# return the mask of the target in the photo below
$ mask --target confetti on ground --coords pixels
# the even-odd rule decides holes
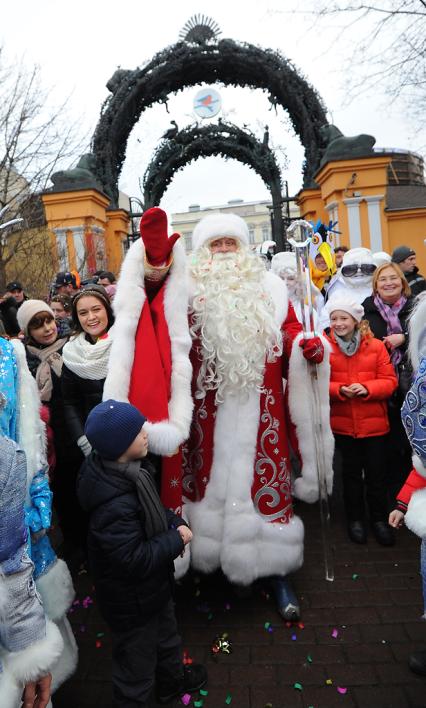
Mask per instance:
[[[343,695],[346,694],[348,689],[345,687],[337,687],[338,694],[339,693]]]
[[[84,609],[86,609],[91,605],[93,604],[93,601],[91,597],[89,596],[87,596],[82,602]]]
[[[189,656],[189,654],[187,650],[184,650],[183,653],[183,664],[185,665],[189,665],[193,663],[193,659]]]
[[[273,707],[272,703],[269,703],[265,704],[264,708],[273,708]]]
[[[297,636],[298,635],[294,634],[291,636],[292,641],[296,641],[297,640]]]
[[[325,683],[327,684],[325,685],[332,685],[333,683],[334,682],[330,679],[327,679]]]
[[[307,656],[307,661],[310,663],[312,663],[313,659],[312,661],[312,657],[309,653]]]
[[[104,636],[104,632],[100,632],[95,635],[97,636],[95,637],[100,638]]]
[[[270,633],[274,632],[272,624],[269,622],[265,622],[264,625],[265,630],[266,630]]]
[[[210,612],[207,617],[208,620],[212,620],[213,618],[213,614],[214,613]]]
[[[299,690],[297,691],[302,691],[303,689],[302,684],[301,684],[297,682],[294,685],[294,689]]]
[[[225,702],[228,705],[230,705],[232,701],[232,696],[229,692],[226,697]]]
[[[228,635],[225,631],[221,636],[216,637],[211,647],[211,652],[217,656],[221,652],[229,655],[232,651],[232,646],[228,638]]]
[[[230,603],[226,603],[225,606],[225,610],[229,611],[231,608],[231,607]]]
[[[199,700],[194,701],[194,707],[197,708],[202,708],[202,707],[204,703],[203,699],[199,699]]]
[[[203,696],[207,696],[208,694],[208,690],[202,689],[200,689],[199,694]]]
[[[197,598],[200,594],[200,590],[198,588],[195,593],[195,595]]]
[[[86,631],[86,627],[87,626],[83,625],[81,626],[80,627],[80,632],[84,633]]]
[[[181,701],[185,706],[189,705],[189,704],[191,700],[191,695],[189,694],[183,694],[185,695],[181,696]]]
[[[355,573],[352,576],[352,580],[357,580],[359,576],[357,575],[359,574]]]
[[[102,642],[99,640],[97,640],[95,644],[95,645],[97,649],[101,647],[102,646]]]
[[[339,633],[338,634],[338,630],[335,628],[334,628],[331,634],[331,635],[333,638],[337,638]]]
[[[305,627],[305,625],[301,622],[299,622],[298,625],[299,628],[303,630]]]

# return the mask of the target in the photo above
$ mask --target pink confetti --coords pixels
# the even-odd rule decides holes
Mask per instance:
[[[333,638],[337,638],[338,634],[339,634],[337,629],[335,628],[334,628],[331,635]]]
[[[337,687],[337,691],[341,694],[346,694],[348,689],[345,687]]]
[[[182,694],[181,699],[182,703],[186,706],[189,705],[189,704],[191,700],[191,695],[187,693],[183,695]]]
[[[231,607],[230,603],[226,603],[225,606],[225,610],[230,610],[231,608]]]

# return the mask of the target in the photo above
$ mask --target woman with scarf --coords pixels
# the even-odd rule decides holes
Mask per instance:
[[[401,407],[407,392],[411,384],[412,370],[407,354],[409,342],[408,321],[413,305],[410,288],[399,266],[394,263],[386,263],[376,269],[373,279],[373,295],[365,299],[363,303],[365,318],[369,323],[374,336],[383,341],[388,350],[398,381],[398,387],[388,403],[388,410],[390,425],[390,431],[387,442],[388,487],[391,505],[393,507],[396,495],[411,469],[411,448],[401,421]]]
[[[113,311],[107,293],[102,286],[90,284],[73,298],[72,313],[74,333],[64,348],[63,353],[64,366],[62,372],[62,387],[67,425],[73,440],[85,457],[90,453],[91,447],[84,433],[84,426],[88,415],[92,408],[102,401],[103,388],[107,370],[111,340],[110,329],[114,321]]]
[[[71,566],[82,561],[80,547],[75,541],[76,536],[74,514],[69,494],[73,493],[76,477],[82,460],[70,438],[65,420],[61,386],[62,350],[67,341],[66,337],[59,336],[58,330],[53,311],[47,303],[41,300],[30,299],[24,302],[18,312],[19,325],[25,336],[25,346],[28,366],[37,383],[40,399],[43,405],[44,419],[47,423],[48,451],[50,482],[54,497],[53,501],[58,517],[64,540],[63,554]]]
[[[324,305],[330,317],[331,332],[329,338],[332,349],[330,356],[330,406],[331,426],[342,461],[343,495],[348,527],[349,538],[355,543],[365,543],[367,539],[366,517],[364,499],[365,493],[372,532],[381,545],[389,546],[394,544],[393,534],[387,522],[388,514],[385,453],[386,449],[386,438],[389,428],[386,402],[396,388],[397,380],[385,345],[373,337],[367,321],[362,321],[364,313],[363,307],[345,293],[338,293]]]

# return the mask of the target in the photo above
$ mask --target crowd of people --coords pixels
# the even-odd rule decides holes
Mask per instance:
[[[426,282],[416,268],[416,253],[405,245],[390,254],[372,254],[368,249],[337,247],[331,258],[322,250],[311,263],[315,332],[308,334],[301,329],[306,309],[306,282],[301,280],[294,252],[274,253],[268,245],[266,261],[250,250],[247,224],[237,215],[211,214],[194,228],[192,253],[189,262],[177,233],[169,237],[165,212],[153,207],[141,218],[141,239],[134,243],[125,257],[117,283],[113,272],[101,271],[83,283],[75,272],[59,272],[46,300],[31,298],[19,281],[9,283],[0,302],[0,502],[0,537],[6,539],[0,553],[0,691],[7,687],[5,708],[19,707],[22,690],[25,706],[49,706],[50,694],[75,670],[78,651],[65,615],[73,599],[72,576],[85,566],[93,578],[101,613],[111,629],[113,644],[113,686],[116,707],[145,707],[154,688],[160,702],[201,689],[208,679],[203,665],[183,666],[173,603],[173,576],[182,577],[190,566],[205,574],[218,570],[241,591],[258,579],[269,585],[282,618],[296,622],[301,610],[289,577],[303,562],[303,523],[294,510],[294,497],[312,504],[320,495],[312,427],[310,368],[318,367],[319,419],[329,495],[333,488],[333,464],[341,475],[348,536],[352,543],[366,544],[370,528],[379,545],[392,546],[405,516],[408,527],[426,539],[421,507],[426,477],[425,384],[426,346]],[[57,556],[48,539],[53,504],[63,541]],[[418,652],[410,658],[412,669],[426,675],[426,652]],[[426,606],[426,548],[423,540],[421,558]]]

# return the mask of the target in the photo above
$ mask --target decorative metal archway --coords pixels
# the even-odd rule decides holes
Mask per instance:
[[[146,171],[143,179],[144,197],[144,209],[159,205],[162,197],[176,172],[198,158],[219,155],[228,158],[233,158],[251,167],[261,178],[271,192],[273,217],[272,221],[273,237],[281,251],[283,247],[282,186],[280,169],[273,152],[266,141],[260,142],[253,133],[246,131],[231,123],[224,123],[219,118],[219,123],[205,126],[190,126],[178,131],[171,138],[163,140],[158,146]]]
[[[93,137],[92,148],[95,158],[95,172],[105,191],[110,196],[112,208],[118,206],[118,180],[125,157],[127,141],[132,129],[144,110],[156,103],[166,103],[170,94],[196,84],[221,82],[226,85],[233,85],[262,89],[268,92],[271,105],[280,105],[288,112],[291,122],[305,149],[304,176],[304,187],[312,184],[313,176],[319,165],[324,141],[320,132],[321,127],[327,123],[325,108],[319,96],[292,64],[278,52],[229,39],[217,40],[217,31],[206,30],[206,25],[194,25],[184,36],[184,40],[159,52],[144,67],[133,70],[118,69],[106,85],[112,93],[104,104],[101,115]]]

